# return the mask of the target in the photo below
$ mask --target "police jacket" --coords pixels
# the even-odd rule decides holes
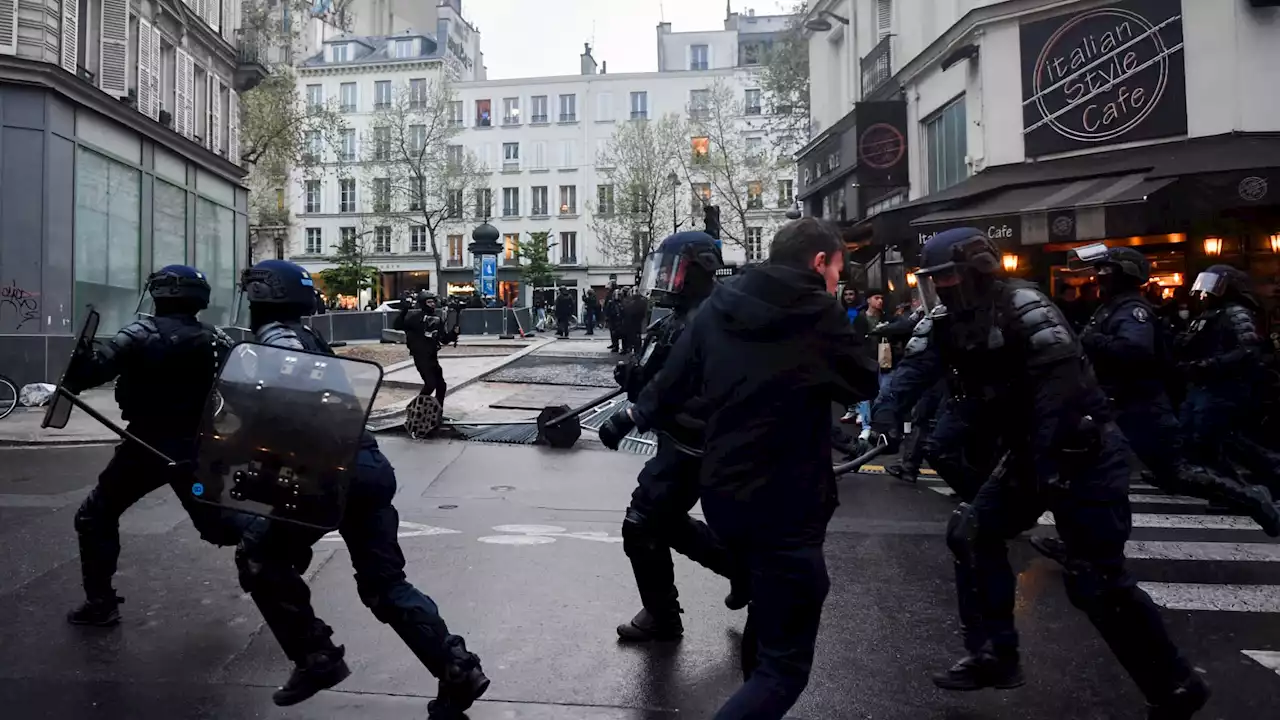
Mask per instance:
[[[1190,366],[1192,384],[1208,388],[1249,387],[1259,376],[1264,358],[1264,341],[1259,332],[1253,310],[1244,303],[1236,301],[1228,301],[1221,306],[1201,313],[1177,340],[1177,360]]]
[[[66,378],[67,388],[77,393],[116,379],[115,396],[125,421],[139,434],[151,437],[193,438],[198,434],[204,408],[220,367],[234,343],[217,328],[199,321],[194,315],[164,315],[142,318],[124,327],[109,342],[73,357]]]
[[[435,359],[441,346],[454,342],[459,334],[455,330],[451,332],[446,328],[442,319],[435,313],[419,308],[410,309],[404,308],[393,322],[393,328],[405,332],[406,344],[412,356],[416,359]]]
[[[1136,402],[1150,402],[1165,396],[1165,383],[1169,362],[1169,353],[1163,327],[1148,300],[1137,289],[1114,296],[1097,309],[1081,333],[1080,340],[1095,369],[1099,383],[1108,396],[1119,403]]]
[[[882,387],[872,410],[873,427],[882,432],[898,427],[920,395],[945,377],[951,395],[958,400],[980,404],[1004,446],[1019,455],[1021,461],[1033,464],[1038,481],[1055,483],[1061,475],[1064,452],[1097,441],[1097,430],[1110,420],[1110,413],[1091,366],[1063,313],[1033,284],[1020,281],[997,281],[995,305],[986,321],[969,327],[988,327],[976,337],[957,332],[948,316],[935,310],[919,322],[908,344],[902,362]]]
[[[336,354],[324,339],[314,330],[298,321],[293,322],[272,322],[258,328],[255,333],[256,342],[266,345],[334,356]],[[372,434],[366,429],[361,436],[361,447],[367,449],[377,449],[378,445]]]
[[[877,369],[867,357],[844,312],[816,272],[763,264],[717,286],[675,343],[660,373],[645,387],[632,414],[642,432],[693,396],[706,404],[705,448],[700,473],[703,493],[733,503],[756,528],[759,541],[783,545],[819,543],[837,499],[831,461],[832,403],[850,404],[873,396],[878,380]]]
[[[634,294],[626,299],[622,306],[621,327],[623,334],[637,335],[643,332],[645,320],[648,309],[648,302],[644,295]]]
[[[556,297],[554,308],[554,313],[558,320],[563,320],[569,318],[574,314],[575,306],[575,299],[570,295],[562,293]]]
[[[680,308],[652,323],[646,334],[637,364],[626,376],[627,397],[634,403],[638,401],[644,390],[666,366],[675,345],[698,311],[699,303],[687,308]],[[703,448],[708,405],[700,396],[694,395],[683,399],[680,404],[652,410],[648,419],[651,427],[663,439],[674,442],[676,447],[689,454],[699,454]]]

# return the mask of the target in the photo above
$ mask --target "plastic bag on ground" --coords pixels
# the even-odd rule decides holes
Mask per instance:
[[[46,405],[52,398],[56,390],[56,385],[48,383],[32,383],[23,386],[20,391],[19,396],[19,402],[25,407],[40,407]]]

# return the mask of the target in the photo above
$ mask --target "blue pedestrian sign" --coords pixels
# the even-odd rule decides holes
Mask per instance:
[[[487,254],[482,256],[480,281],[480,289],[482,297],[488,298],[497,296],[496,287],[497,261],[496,255],[489,255]]]

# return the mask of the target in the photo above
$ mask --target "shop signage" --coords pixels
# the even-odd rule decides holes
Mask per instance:
[[[481,256],[481,264],[480,285],[482,297],[488,298],[496,296],[497,259],[496,255],[486,254]]]
[[[857,140],[857,161],[856,174],[858,185],[866,187],[896,187],[909,185],[906,103],[902,101],[858,102],[855,109]]]
[[[1021,242],[1021,215],[1009,215],[1007,216],[992,216],[915,226],[918,242],[922,246],[935,235],[946,230],[971,227],[983,230],[998,246],[1005,247],[1018,246]]]
[[[1133,141],[1186,134],[1187,126],[1181,0],[1126,0],[1103,7],[1024,24],[1020,28],[1023,86],[1024,142],[1027,157]]]
[[[1046,219],[1047,229],[1052,242],[1074,241],[1077,235],[1075,211],[1071,209],[1058,209],[1049,212]]]

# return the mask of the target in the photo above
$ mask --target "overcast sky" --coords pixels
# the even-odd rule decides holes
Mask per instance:
[[[596,62],[607,61],[609,73],[656,71],[656,25],[662,21],[671,22],[675,32],[723,29],[725,0],[462,0],[463,15],[482,33],[482,50],[490,79],[576,74],[580,71],[579,58],[585,42],[591,42]],[[733,10],[740,13],[751,7],[759,15],[779,13],[785,6],[778,0],[731,0]]]

